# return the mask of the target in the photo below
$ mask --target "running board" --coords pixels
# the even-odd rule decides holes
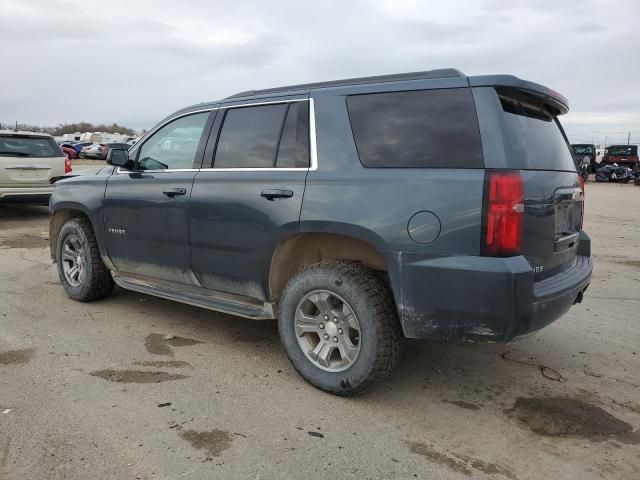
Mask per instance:
[[[232,315],[258,320],[267,319],[274,319],[273,304],[254,300],[247,297],[211,290],[207,290],[201,293],[158,283],[149,280],[117,275],[112,272],[113,278],[116,284],[125,289],[163,298]],[[190,286],[184,286],[190,290]]]

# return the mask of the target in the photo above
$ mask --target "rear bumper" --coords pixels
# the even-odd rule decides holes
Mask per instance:
[[[53,192],[55,187],[50,187],[0,187],[0,204],[36,204],[47,205],[50,197]]]
[[[560,273],[535,283],[532,268],[523,256],[504,258],[476,257],[448,257],[425,260],[413,259],[410,255],[403,257],[400,299],[398,307],[405,336],[412,338],[429,338],[453,341],[476,340],[504,342],[518,336],[539,330],[560,317],[575,303],[580,301],[589,284],[592,271],[589,237],[581,231],[578,255],[574,264]]]

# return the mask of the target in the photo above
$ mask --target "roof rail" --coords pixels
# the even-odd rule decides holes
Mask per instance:
[[[446,68],[444,69],[436,69],[428,71],[406,73],[363,77],[303,84],[294,85],[258,90],[250,90],[235,94],[225,98],[227,100],[257,95],[290,92],[315,88],[321,88],[372,83],[379,83],[409,80],[431,79],[453,77],[464,77],[465,75],[459,70],[452,68]]]

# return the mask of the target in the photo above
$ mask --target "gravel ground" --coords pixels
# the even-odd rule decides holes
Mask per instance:
[[[121,290],[108,300],[87,304],[73,302],[64,295],[47,248],[47,208],[33,207],[0,208],[0,477],[4,479],[267,478],[343,478],[504,479],[575,478],[640,479],[640,363],[640,187],[588,183],[585,228],[592,237],[596,271],[583,303],[545,330],[509,345],[450,345],[411,340],[395,377],[358,398],[344,399],[324,394],[306,384],[292,370],[279,343],[275,322],[254,322]],[[511,349],[513,358],[532,358],[558,371],[567,381],[560,382],[544,377],[538,367],[506,361],[500,355]]]

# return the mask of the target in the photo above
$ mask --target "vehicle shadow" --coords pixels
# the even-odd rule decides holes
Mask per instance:
[[[48,217],[48,206],[28,205],[0,205],[0,222],[4,227],[11,228],[15,228],[34,221],[45,219]]]
[[[512,405],[515,397],[522,394],[535,396],[556,389],[565,390],[564,384],[544,378],[537,367],[508,362],[501,357],[504,352],[515,350],[519,356],[541,358],[546,343],[535,335],[509,344],[458,344],[421,340],[407,340],[404,353],[399,365],[389,379],[372,387],[363,395],[351,400],[359,403],[363,402],[371,406],[392,404],[397,408],[409,408],[430,401],[450,403],[455,406],[471,410],[487,409],[502,410]],[[215,345],[233,346],[247,354],[258,355],[272,364],[273,370],[291,369],[279,338],[276,321],[254,321],[119,289],[112,300],[126,303],[143,301],[145,311],[154,318],[158,333],[183,335]],[[308,394],[315,395],[317,391],[291,370],[293,375],[286,377],[286,382],[298,382],[308,387]],[[570,357],[570,352],[558,351],[557,356]],[[559,342],[550,348],[563,350],[563,344]]]

